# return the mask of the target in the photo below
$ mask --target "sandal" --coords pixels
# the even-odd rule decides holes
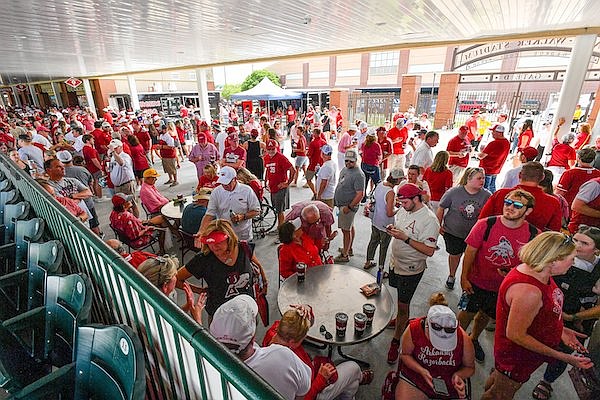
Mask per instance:
[[[360,379],[359,385],[366,385],[371,384],[374,378],[374,371],[371,369],[365,369],[367,370],[363,370],[362,372],[361,381]]]
[[[363,269],[368,270],[378,265],[373,261],[366,261],[363,267]]]
[[[550,383],[547,382],[543,380],[541,380],[536,386],[533,391],[532,393],[532,397],[537,400],[547,400],[551,398],[553,389]]]

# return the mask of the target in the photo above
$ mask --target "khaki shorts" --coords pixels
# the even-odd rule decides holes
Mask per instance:
[[[330,199],[322,199],[318,200],[328,205],[332,210],[334,206],[334,199],[332,198]]]
[[[315,171],[307,170],[305,176],[306,180],[309,181],[313,179],[315,177],[316,173]]]
[[[165,173],[171,175],[176,175],[177,173],[176,160],[175,158],[164,158],[163,156],[162,161],[163,169]]]
[[[352,228],[354,219],[355,216],[357,211],[350,210],[346,215],[342,210],[343,206],[339,208],[338,223],[338,227],[343,230],[348,231]]]

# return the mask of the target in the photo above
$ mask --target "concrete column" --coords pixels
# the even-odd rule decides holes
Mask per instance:
[[[19,108],[23,109],[24,106],[19,95],[19,93],[15,86],[11,86],[13,97],[15,104],[16,107]]]
[[[417,106],[418,96],[420,92],[421,87],[421,83],[422,77],[419,75],[406,75],[402,77],[402,79],[399,108],[399,112],[405,112],[412,104],[415,108]]]
[[[139,99],[136,81],[135,82],[135,77],[132,75],[128,75],[127,78],[131,103],[132,111],[140,110]]]
[[[196,70],[197,85],[199,100],[199,105],[201,118],[207,121],[211,121],[210,109],[210,105],[208,99],[208,89],[207,82],[206,69],[200,68]]]
[[[406,49],[404,49],[399,51],[399,61],[397,79],[397,85],[401,87],[402,83],[403,75],[407,75],[408,71],[410,55],[410,50]]]
[[[440,78],[440,82],[434,122],[434,129],[438,129],[446,125],[451,130],[454,118],[458,93],[458,87],[460,79],[460,74],[456,73],[443,73]]]
[[[28,84],[28,86],[33,103],[34,106],[36,107],[40,107],[40,103],[39,99],[35,86],[32,84]]]
[[[334,88],[336,84],[337,72],[337,57],[335,56],[330,56],[329,59],[329,86],[330,88]]]
[[[51,86],[54,93],[55,101],[56,101],[56,105],[61,108],[63,107],[63,103],[60,91],[60,87],[58,83],[59,82],[51,82]]]
[[[95,104],[94,98],[89,79],[83,79],[83,82],[84,90],[89,109],[97,116],[98,114]]]
[[[564,117],[566,121],[559,131],[557,135],[559,139],[564,135],[570,132],[570,128],[573,114],[576,106],[579,100],[580,93],[586,76],[590,60],[596,40],[596,34],[578,36],[575,40],[571,53],[569,62],[559,97],[558,105],[551,128],[550,132],[554,133],[557,127],[559,118]],[[546,144],[546,149],[551,149],[553,137],[550,135]]]
[[[4,95],[3,97],[4,93],[2,92],[0,92],[0,106],[4,107],[6,109],[7,104],[6,106],[4,99]]]
[[[305,62],[302,66],[302,76],[303,88],[307,88],[309,83],[309,63]]]
[[[370,53],[362,53],[361,56],[360,78],[360,86],[364,87],[368,85],[369,73],[370,57]]]
[[[349,124],[348,118],[349,114],[349,93],[347,89],[336,89],[330,91],[330,107],[335,106],[342,114],[343,120],[343,129],[345,130],[348,128]]]

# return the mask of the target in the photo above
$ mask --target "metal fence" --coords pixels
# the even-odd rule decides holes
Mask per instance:
[[[348,117],[350,123],[358,119],[367,122],[369,126],[383,126],[386,120],[391,121],[394,110],[399,104],[399,95],[395,93],[366,93],[354,92],[349,94]]]
[[[125,324],[133,328],[143,343],[146,365],[147,399],[283,399],[280,395],[194,321],[135,270],[121,257],[100,240],[87,228],[69,213],[25,173],[19,169],[4,155],[0,155],[0,170],[6,179],[10,179],[25,200],[31,204],[36,216],[43,218],[52,236],[62,241],[70,262],[70,273],[79,272],[87,274],[93,282],[92,322],[107,324]]]

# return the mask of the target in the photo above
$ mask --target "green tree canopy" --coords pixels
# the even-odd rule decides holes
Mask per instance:
[[[241,91],[241,84],[226,84],[222,87],[221,92],[221,97],[222,97],[228,100],[231,96],[232,95],[240,92]]]
[[[241,85],[241,91],[245,91],[252,88],[262,81],[264,77],[268,77],[272,82],[278,86],[282,86],[281,85],[279,78],[276,74],[270,71],[262,69],[264,70],[259,70],[253,71],[250,75],[249,74]]]

